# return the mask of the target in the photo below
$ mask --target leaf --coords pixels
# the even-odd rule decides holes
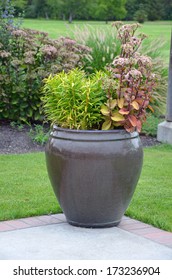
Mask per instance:
[[[111,120],[107,120],[103,123],[102,128],[102,130],[106,130],[110,129],[112,122],[111,124]]]
[[[143,99],[141,98],[136,98],[135,101],[140,105],[142,105],[143,101]]]
[[[117,100],[115,99],[113,100],[108,100],[107,103],[106,103],[108,108],[113,109],[114,109],[117,104]]]
[[[151,105],[148,105],[148,107],[153,113],[154,111],[154,110]]]
[[[5,118],[9,117],[9,113],[7,112],[3,112],[3,117]]]
[[[140,133],[141,132],[142,124],[140,120],[137,120],[137,131]]]
[[[126,127],[128,126],[124,127],[127,132],[133,132],[134,131],[134,127]]]
[[[149,100],[144,100],[143,107],[144,108],[148,107],[149,103]]]
[[[110,108],[113,109],[114,109],[117,104],[117,100],[115,99],[111,101],[110,104]]]
[[[129,113],[129,111],[125,108],[123,108],[119,110],[119,113],[123,115],[128,115]]]
[[[119,113],[120,112],[116,112],[112,114],[111,119],[111,120],[116,121],[116,122],[125,120],[124,116]]]
[[[131,104],[132,105],[134,109],[139,110],[139,108],[140,108],[138,103],[134,100]]]
[[[113,126],[117,127],[121,126],[121,123],[120,122],[116,122],[112,124],[114,125]]]
[[[131,123],[127,120],[124,126],[125,130],[130,133],[131,132],[133,132],[135,128],[131,125]]]
[[[137,126],[137,119],[134,115],[130,115],[129,117],[128,115],[128,118],[132,126],[135,127]]]
[[[124,98],[120,98],[119,100],[118,98],[118,106],[119,108],[123,108],[124,104]]]
[[[142,98],[138,98],[134,100],[140,105],[144,104],[143,103],[143,99]]]
[[[32,113],[33,113],[31,108],[30,107],[27,113],[27,116],[30,117],[32,117]]]
[[[109,108],[107,106],[103,105],[101,106],[101,110],[100,110],[103,115],[108,116],[109,116],[110,112],[109,113]]]

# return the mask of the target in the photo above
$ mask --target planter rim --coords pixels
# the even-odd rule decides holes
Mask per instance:
[[[126,140],[136,138],[140,137],[139,136],[139,132],[135,131],[131,133],[128,132],[124,129],[104,130],[82,130],[63,128],[59,127],[55,125],[53,125],[53,129],[50,135],[52,138],[68,140],[79,141],[98,141],[96,142],[103,141],[113,141]]]

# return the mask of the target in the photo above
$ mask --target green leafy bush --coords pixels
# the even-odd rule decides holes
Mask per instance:
[[[0,119],[7,118],[7,119],[16,120],[18,119],[28,121],[39,120],[41,117],[41,90],[43,78],[47,77],[50,73],[54,74],[63,70],[68,71],[76,66],[82,66],[82,58],[89,52],[88,48],[78,44],[75,41],[68,38],[60,38],[56,40],[52,40],[48,38],[47,34],[31,30],[22,29],[18,30],[11,30],[10,48],[6,52],[6,46],[1,41],[0,48],[0,94],[1,98],[0,101]]]
[[[45,77],[48,77],[50,73],[55,74],[63,70],[66,72],[77,66],[82,67],[85,60],[90,51],[89,47],[84,46],[69,38],[62,37],[55,40],[50,39],[47,33],[26,29],[19,29],[18,26],[13,24],[12,17],[13,10],[7,6],[8,10],[9,11],[1,9],[0,20],[0,119],[9,119],[15,121],[33,121],[42,119],[41,100],[41,88],[43,84],[42,81]]]
[[[43,145],[48,141],[49,135],[49,129],[44,128],[44,126],[42,125],[36,124],[35,123],[34,128],[30,128],[29,135],[32,140],[37,143]]]
[[[106,101],[106,95],[102,88],[102,79],[106,74],[103,72],[98,72],[87,77],[83,70],[76,69],[72,69],[69,73],[62,72],[58,74],[53,77],[52,75],[45,79],[45,84],[43,89],[44,95],[42,99],[44,104],[44,111],[48,119],[54,124],[56,124],[61,127],[73,129],[85,129],[100,128],[102,122],[104,118],[100,111],[101,105]]]

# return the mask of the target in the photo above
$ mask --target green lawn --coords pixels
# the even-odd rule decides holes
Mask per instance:
[[[5,220],[31,216],[52,213],[56,213],[61,211],[50,185],[45,165],[44,153],[31,153],[33,154],[9,155],[0,155],[0,161],[1,165],[0,174],[0,220]],[[157,147],[149,148],[144,148],[144,164],[140,180],[135,193],[131,204],[126,214],[137,219],[151,224],[157,227],[170,231],[172,231],[172,162],[172,146],[162,145]]]
[[[33,154],[9,155],[0,155],[0,162],[1,166],[0,171],[0,220],[14,219],[17,218],[51,213],[55,213],[61,210],[57,203],[50,185],[46,170],[45,165],[44,153],[31,153]]]
[[[144,149],[144,163],[141,176],[133,198],[129,208],[128,209],[126,214],[129,216],[153,225],[160,228],[167,230],[172,231],[172,146],[165,145],[161,145],[156,147]]]
[[[50,37],[55,38],[56,38],[60,36],[70,36],[76,25],[81,27],[87,24],[91,25],[93,27],[102,29],[111,28],[111,23],[107,24],[104,23],[106,22],[90,21],[74,21],[73,24],[69,24],[67,21],[51,20],[28,19],[27,19],[24,19],[23,26],[29,28],[38,30],[48,32]],[[141,29],[139,30],[144,33],[145,33],[153,40],[160,37],[160,41],[165,42],[162,54],[165,58],[167,62],[169,58],[170,40],[170,37],[172,21],[157,21],[155,22],[147,22],[143,24]]]

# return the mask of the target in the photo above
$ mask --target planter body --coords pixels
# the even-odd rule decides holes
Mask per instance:
[[[69,223],[73,225],[87,227],[108,227],[117,225],[120,221],[128,206],[132,197],[141,172],[143,157],[143,152],[141,143],[138,132],[128,133],[124,130],[94,131],[80,130],[72,130],[59,128],[54,126],[46,147],[46,159],[48,174],[56,196],[65,215]]]

